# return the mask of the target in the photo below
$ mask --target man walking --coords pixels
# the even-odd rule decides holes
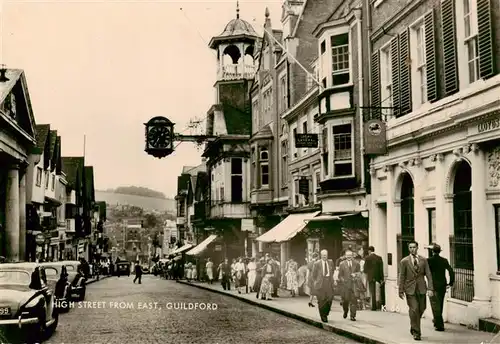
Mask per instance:
[[[313,288],[318,300],[318,309],[322,322],[328,322],[328,316],[330,312],[333,299],[334,289],[333,273],[334,269],[333,261],[328,258],[328,251],[323,249],[320,253],[321,259],[315,262],[314,263],[312,271]]]
[[[230,290],[231,286],[231,267],[227,258],[225,258],[223,263],[220,264],[218,269],[219,275],[221,278],[221,283],[224,290]]]
[[[409,309],[409,314],[411,327],[410,332],[415,340],[421,341],[421,318],[426,308],[426,294],[428,290],[429,297],[433,298],[433,284],[431,272],[426,258],[417,254],[418,250],[418,244],[414,241],[408,244],[410,254],[401,260],[400,265],[398,288],[399,290],[399,296],[402,300],[406,295],[406,299]],[[427,278],[428,287],[426,284],[425,278]]]
[[[432,249],[432,256],[428,259],[428,263],[432,276],[434,291],[434,297],[430,298],[433,315],[433,322],[436,331],[444,331],[444,323],[442,315],[445,295],[446,295],[447,286],[452,287],[455,280],[455,274],[447,259],[440,256],[441,246],[435,243],[426,248]],[[448,272],[450,280],[448,284],[446,278],[446,269]]]
[[[349,250],[345,252],[345,260],[340,263],[339,272],[339,281],[341,284],[342,296],[343,318],[346,319],[350,310],[350,320],[355,322],[357,307],[356,274],[360,272],[360,265],[357,261],[353,259],[353,252]]]
[[[373,246],[369,246],[368,251],[368,256],[365,258],[364,271],[366,273],[368,284],[371,301],[371,310],[374,311],[379,308],[377,302],[379,301],[376,296],[377,294],[377,283],[382,284],[384,279],[383,263],[382,258],[375,253],[375,249]]]
[[[135,275],[136,275],[133,281],[134,284],[138,279],[138,284],[141,284],[142,273],[143,273],[142,269],[138,261],[137,261],[135,265]]]
[[[273,258],[271,258],[271,264],[273,267],[273,272],[274,276],[272,279],[273,291],[271,297],[277,298],[279,297],[278,292],[280,286],[281,280],[281,269],[279,261],[277,257]]]

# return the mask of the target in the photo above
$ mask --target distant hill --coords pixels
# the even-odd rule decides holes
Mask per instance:
[[[103,191],[95,190],[95,197],[96,201],[105,201],[108,205],[112,206],[117,205],[130,205],[140,207],[146,210],[154,210],[163,211],[174,214],[176,213],[176,201],[172,199],[153,197],[149,197],[137,195],[133,195],[114,192],[109,190]]]
[[[114,189],[108,189],[104,191],[108,192],[112,192],[121,194],[132,195],[147,197],[159,198],[166,199],[165,195],[161,192],[150,189],[145,187],[131,186],[121,186]]]

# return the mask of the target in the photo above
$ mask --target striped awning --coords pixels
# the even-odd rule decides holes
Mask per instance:
[[[318,215],[320,211],[304,213],[291,214],[282,221],[277,225],[267,232],[260,236],[256,239],[257,241],[270,243],[274,242],[278,243],[287,241],[291,239],[300,232],[307,226],[307,221],[313,218]]]

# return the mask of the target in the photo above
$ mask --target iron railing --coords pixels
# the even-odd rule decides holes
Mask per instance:
[[[449,237],[450,245],[450,260],[454,269],[455,275],[455,281],[454,285],[451,289],[451,297],[462,301],[471,302],[474,296],[474,274],[473,251],[472,233],[468,235],[458,235]]]

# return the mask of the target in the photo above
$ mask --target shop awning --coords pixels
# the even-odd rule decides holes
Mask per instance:
[[[178,248],[169,254],[173,254],[173,255],[181,253],[193,247],[193,245],[191,244],[186,244],[182,246],[183,247]]]
[[[211,243],[217,238],[217,235],[211,235],[203,241],[198,245],[186,253],[188,255],[198,255],[204,251],[208,246]]]
[[[305,213],[291,214],[282,221],[277,225],[267,232],[260,236],[256,239],[257,241],[270,243],[275,242],[282,242],[287,241],[291,239],[306,227],[307,221],[313,218],[318,215],[320,211],[309,213]]]
[[[333,215],[320,215],[306,221],[309,222],[327,221],[337,220],[341,220],[341,216]]]

